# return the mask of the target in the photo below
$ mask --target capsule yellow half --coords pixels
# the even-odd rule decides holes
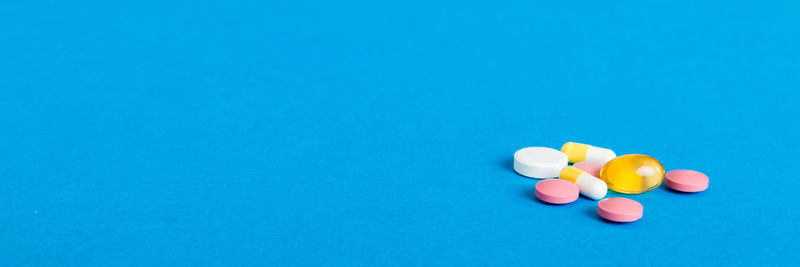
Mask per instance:
[[[605,163],[616,157],[616,155],[612,150],[604,148],[592,146],[590,145],[572,142],[567,142],[562,146],[561,151],[567,155],[570,163],[585,161],[592,162]]]

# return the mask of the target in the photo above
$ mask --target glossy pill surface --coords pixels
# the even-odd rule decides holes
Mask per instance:
[[[638,154],[631,154],[617,157],[605,164],[601,170],[600,178],[606,182],[609,189],[617,192],[629,194],[638,194],[652,190],[660,186],[664,178],[664,168],[658,160],[649,156]]]

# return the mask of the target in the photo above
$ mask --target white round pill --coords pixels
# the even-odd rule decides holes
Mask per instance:
[[[514,155],[514,170],[523,176],[542,179],[545,178],[553,178],[558,177],[562,169],[568,165],[568,158],[566,154],[558,150],[545,147],[528,147],[516,151]]]

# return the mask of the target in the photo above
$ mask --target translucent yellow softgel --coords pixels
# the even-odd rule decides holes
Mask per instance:
[[[663,167],[659,161],[649,156],[637,154],[630,154],[617,157],[606,163],[601,169],[600,178],[607,183],[608,188],[621,193],[632,194],[636,194],[646,192],[654,189],[661,185],[665,172]]]

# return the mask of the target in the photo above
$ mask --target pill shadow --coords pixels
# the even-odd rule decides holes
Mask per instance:
[[[574,202],[562,204],[556,204],[545,202],[539,199],[535,194],[535,189],[531,188],[532,189],[526,189],[524,192],[524,196],[529,199],[533,200],[539,203],[543,204],[547,206],[559,206],[559,207],[572,204]]]
[[[590,217],[592,217],[596,220],[607,224],[614,225],[626,225],[632,223],[630,222],[618,222],[612,221],[605,219],[598,214],[597,212],[597,208],[595,206],[594,208],[590,208],[585,211],[585,214]]]
[[[523,177],[525,176],[520,175],[515,171],[514,170],[513,163],[514,165],[514,161],[513,159],[505,158],[503,159],[498,161],[498,165],[503,169],[508,172],[510,172],[518,175]]]
[[[597,212],[596,208],[590,208],[585,210],[585,214],[590,217],[597,219],[595,220],[606,221],[606,220],[601,217],[597,214]]]
[[[542,203],[546,203],[541,201],[536,197],[535,193],[535,189],[533,188],[526,188],[523,193],[525,197],[529,199],[538,201]]]
[[[676,190],[671,188],[667,186],[662,186],[666,189],[664,190],[668,191],[668,192],[680,195],[696,195],[699,193],[706,191],[707,189],[703,191],[697,192],[685,192]]]
[[[593,218],[598,221],[608,224],[613,225],[619,225],[628,224],[630,223],[620,222],[616,222],[604,219],[597,213],[597,209],[595,206],[594,208],[590,208],[585,211],[586,215]]]
[[[671,193],[683,195],[689,194],[693,194],[692,193],[679,191],[673,189],[666,186],[664,186],[666,191],[670,192]]]

